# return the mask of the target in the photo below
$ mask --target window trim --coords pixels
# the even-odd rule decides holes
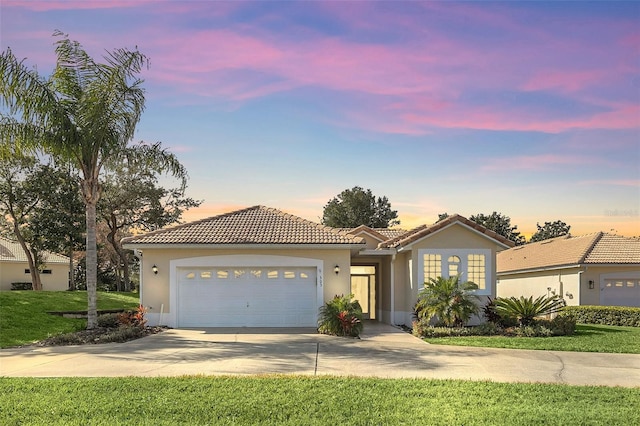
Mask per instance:
[[[424,270],[424,255],[440,255],[441,259],[441,272],[443,277],[448,277],[449,269],[449,264],[448,260],[450,256],[456,256],[460,258],[459,271],[462,275],[462,280],[468,280],[468,255],[473,254],[484,255],[485,259],[485,288],[476,290],[474,293],[477,295],[492,295],[492,291],[494,287],[493,272],[493,261],[491,249],[418,249],[418,261],[419,267],[417,272],[418,286],[418,290],[422,289],[425,281]]]

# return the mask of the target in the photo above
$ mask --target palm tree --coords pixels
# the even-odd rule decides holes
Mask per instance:
[[[479,308],[476,303],[477,297],[473,293],[478,287],[474,282],[460,282],[459,275],[447,278],[440,277],[434,278],[430,278],[418,295],[418,300],[414,308],[418,320],[426,319],[429,320],[436,318],[439,323],[448,327],[462,326],[470,319],[472,315],[478,313]]]
[[[105,63],[97,63],[89,56],[78,42],[69,40],[68,36],[56,30],[53,36],[58,38],[56,45],[57,63],[52,75],[47,79],[42,78],[36,71],[28,68],[8,48],[0,57],[0,99],[7,112],[0,119],[0,145],[30,152],[43,152],[70,162],[81,174],[81,187],[86,213],[86,249],[88,308],[88,328],[95,328],[97,324],[96,298],[97,276],[96,207],[101,191],[99,180],[101,170],[110,166],[126,156],[130,161],[155,162],[185,183],[186,172],[175,156],[162,149],[159,143],[151,145],[129,145],[144,108],[145,98],[139,73],[148,63],[146,56],[136,50],[117,49],[104,55]]]

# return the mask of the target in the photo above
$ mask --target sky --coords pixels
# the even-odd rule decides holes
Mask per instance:
[[[320,222],[325,204],[343,190],[359,186],[389,199],[404,229],[436,222],[439,213],[471,215],[496,211],[504,215],[527,237],[537,230],[535,224],[563,220],[575,236],[600,231],[640,236],[640,2],[284,1],[241,2],[201,1],[20,1],[2,0],[0,7],[0,44],[47,77],[55,65],[53,32],[61,29],[99,61],[105,52],[118,48],[138,49],[150,58],[150,67],[143,72],[147,107],[137,128],[135,141],[159,142],[176,155],[190,173],[188,196],[204,201],[200,207],[184,214],[188,221],[260,204]]]

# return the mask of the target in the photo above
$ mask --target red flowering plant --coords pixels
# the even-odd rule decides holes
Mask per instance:
[[[353,299],[355,295],[351,294],[347,296],[342,295],[340,296],[336,295],[333,299],[320,308],[320,312],[318,324],[318,330],[320,333],[341,336],[359,337],[363,329],[362,316],[362,310],[358,301]]]

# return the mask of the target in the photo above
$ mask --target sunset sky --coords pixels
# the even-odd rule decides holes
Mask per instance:
[[[359,2],[83,1],[1,1],[0,6],[0,44],[48,77],[55,63],[53,31],[59,29],[81,43],[97,60],[107,49],[136,47],[150,58],[150,68],[144,72],[147,104],[135,141],[161,142],[179,157],[191,175],[188,195],[205,203],[185,216],[188,221],[258,204],[274,207],[319,222],[324,205],[341,191],[357,185],[389,198],[405,229],[435,221],[442,212],[470,215],[497,211],[507,215],[523,234],[529,236],[540,222],[562,220],[571,225],[574,236],[602,230],[625,235],[640,235],[640,2]]]

